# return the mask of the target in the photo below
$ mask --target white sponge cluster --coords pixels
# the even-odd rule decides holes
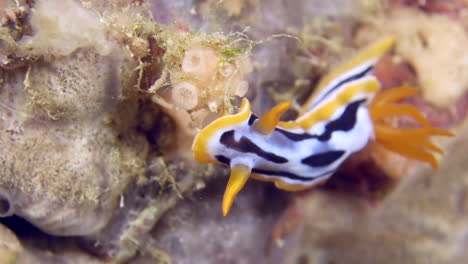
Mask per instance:
[[[194,110],[198,108],[208,106],[211,112],[216,112],[226,107],[225,102],[227,102],[234,96],[244,97],[248,90],[248,82],[244,79],[246,74],[252,72],[252,66],[249,58],[247,54],[242,53],[232,58],[226,59],[218,53],[215,48],[205,45],[197,45],[186,49],[181,65],[180,70],[175,70],[171,71],[171,82],[173,86],[171,92],[172,102],[178,107],[187,110]]]

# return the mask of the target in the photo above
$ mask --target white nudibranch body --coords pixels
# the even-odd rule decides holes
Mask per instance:
[[[231,175],[224,195],[222,208],[224,216],[229,212],[235,197],[250,176],[259,180],[274,182],[277,187],[286,190],[293,191],[306,189],[326,181],[350,155],[364,148],[370,139],[376,136],[386,147],[409,157],[426,161],[434,165],[433,155],[418,148],[422,147],[435,151],[441,150],[425,139],[432,135],[451,135],[446,131],[431,127],[425,118],[412,106],[404,105],[405,113],[425,125],[414,133],[416,148],[420,152],[397,149],[408,138],[396,128],[378,124],[384,117],[397,114],[402,115],[402,111],[393,111],[394,104],[386,105],[414,93],[414,89],[407,87],[396,88],[383,92],[379,98],[374,98],[380,89],[380,84],[372,71],[379,58],[391,48],[395,38],[389,37],[379,42],[334,72],[326,76],[320,83],[317,90],[302,108],[302,113],[295,121],[279,122],[281,115],[290,108],[291,102],[281,103],[259,118],[250,111],[250,102],[244,98],[238,114],[221,117],[207,126],[196,136],[192,148],[196,160],[200,162],[222,163],[231,167]]]

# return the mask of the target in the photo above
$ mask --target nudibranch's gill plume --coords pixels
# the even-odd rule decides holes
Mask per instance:
[[[325,182],[350,155],[364,148],[373,137],[386,148],[407,157],[427,162],[437,168],[437,162],[433,152],[442,152],[442,150],[429,141],[429,137],[434,135],[451,136],[450,132],[431,126],[427,119],[414,106],[394,103],[416,93],[417,89],[409,87],[394,88],[377,94],[382,87],[373,73],[373,69],[379,58],[391,48],[394,42],[394,37],[388,37],[368,49],[324,78],[320,83],[315,92],[302,108],[301,115],[294,121],[280,122],[281,115],[287,111],[291,104],[290,102],[281,103],[259,118],[251,112],[249,101],[244,98],[237,114],[224,116],[211,123],[196,136],[192,147],[196,160],[200,162],[221,163],[230,166],[231,172],[224,196],[222,206],[223,215],[227,215],[236,196],[251,176],[255,179],[274,183],[278,188],[290,191],[304,190]],[[387,119],[389,117],[402,115],[410,116],[421,124],[422,128],[394,128]]]
[[[414,95],[418,92],[418,88],[403,86],[402,87],[394,88],[383,91],[376,96],[370,106],[370,113],[374,125],[376,141],[388,149],[401,155],[409,158],[427,162],[434,168],[438,168],[438,162],[433,152],[444,153],[441,149],[432,143],[429,138],[431,136],[454,136],[449,131],[431,126],[429,122],[419,111],[416,107],[408,104],[395,104],[395,102],[410,96]],[[392,127],[388,121],[387,118],[397,116],[409,116],[423,126],[419,128],[400,128]]]

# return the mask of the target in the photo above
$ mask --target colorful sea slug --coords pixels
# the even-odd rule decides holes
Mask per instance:
[[[394,37],[388,37],[368,49],[324,78],[310,98],[302,107],[299,117],[295,121],[283,122],[279,118],[291,107],[291,102],[282,102],[260,117],[251,112],[249,100],[243,98],[238,114],[222,116],[207,126],[195,137],[192,148],[196,160],[205,163],[222,163],[231,167],[231,174],[224,195],[222,206],[223,215],[227,215],[238,192],[242,189],[249,177],[263,181],[274,182],[278,188],[290,191],[303,190],[317,185],[327,180],[350,155],[364,148],[370,139],[374,139],[388,149],[410,158],[426,162],[435,167],[439,165],[433,153],[443,151],[429,141],[429,137],[434,135],[451,136],[451,132],[438,128],[432,127],[428,121],[413,105],[394,103],[418,92],[417,88],[405,86],[379,92],[381,87],[373,72],[374,67],[380,57],[392,47],[395,41]],[[387,118],[401,115],[409,116],[421,124],[419,128],[400,128],[392,127]]]

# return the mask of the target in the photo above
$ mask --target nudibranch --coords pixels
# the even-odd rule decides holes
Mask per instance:
[[[199,132],[194,140],[192,148],[196,160],[205,163],[222,163],[231,167],[230,177],[224,195],[222,206],[223,215],[227,215],[238,192],[242,189],[249,177],[259,180],[273,182],[278,188],[290,191],[296,191],[310,188],[326,181],[350,155],[364,148],[369,140],[373,138],[387,148],[404,156],[430,163],[434,167],[438,166],[433,152],[443,151],[429,141],[429,137],[435,135],[451,136],[451,132],[431,126],[426,118],[412,105],[394,103],[419,91],[412,87],[393,88],[379,93],[381,86],[373,73],[373,69],[379,58],[387,52],[394,44],[394,37],[387,37],[363,52],[353,59],[325,77],[319,84],[315,92],[301,109],[299,117],[295,121],[283,122],[279,118],[291,107],[291,102],[282,102],[260,117],[252,113],[249,101],[243,98],[238,114],[224,116],[214,121]],[[406,114],[420,123],[422,127],[414,128],[393,128],[387,118]]]

